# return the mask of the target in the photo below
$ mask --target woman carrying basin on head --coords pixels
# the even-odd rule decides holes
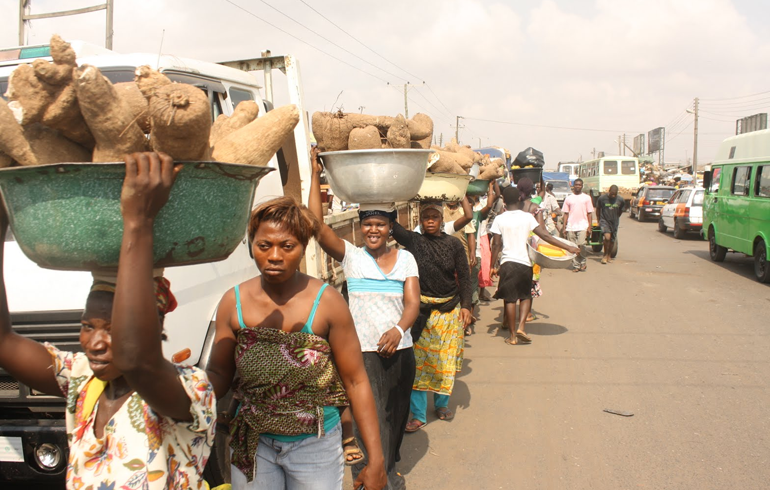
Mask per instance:
[[[436,415],[440,420],[451,420],[455,415],[448,407],[448,402],[454,386],[455,374],[461,370],[464,345],[463,331],[471,322],[472,292],[468,260],[462,244],[457,238],[447,235],[443,230],[443,207],[441,203],[426,202],[420,206],[420,222],[422,234],[409,231],[397,223],[393,223],[393,238],[414,255],[418,266],[421,295],[420,314],[412,329],[415,355],[416,370],[410,404],[413,417],[407,424],[406,432],[415,432],[427,424],[427,392],[433,392]],[[466,216],[471,213],[467,200],[462,200]]]
[[[320,173],[322,169],[317,160],[317,149],[312,152],[313,173],[308,206],[322,225],[316,238],[323,250],[342,265],[348,285],[349,305],[363,353],[364,366],[369,377],[376,405],[388,481],[388,489],[405,488],[404,478],[396,472],[396,462],[400,459],[399,451],[409,414],[409,402],[415,370],[413,343],[409,330],[419,314],[420,296],[418,270],[414,257],[408,251],[391,248],[387,244],[396,219],[396,211],[392,204],[361,205],[359,212],[361,233],[364,238],[364,246],[359,248],[337,236],[331,228],[323,223],[320,196]],[[363,466],[363,455],[356,452],[356,437],[361,437],[358,430],[353,433],[352,424],[344,419],[350,415],[347,409],[343,414],[343,440],[348,464],[355,464],[352,475],[357,476]]]
[[[155,217],[167,200],[175,177],[174,163],[167,155],[135,154],[126,158],[126,173],[121,200],[124,229],[116,283],[96,281],[88,297],[83,314],[80,338],[83,353],[63,352],[48,344],[43,345],[12,332],[4,284],[0,286],[0,365],[20,382],[43,393],[67,398],[65,417],[70,450],[67,472],[67,487],[172,489],[201,488],[203,471],[213,442],[215,405],[213,390],[204,372],[196,368],[176,365],[164,359],[161,344],[163,319],[176,305],[167,280],[153,277],[153,225]],[[0,218],[0,234],[4,235],[9,224],[3,209]],[[1,252],[5,238],[0,237]]]
[[[362,484],[369,490],[379,490],[385,486],[386,479],[375,405],[352,318],[344,299],[336,290],[298,270],[309,241],[318,232],[319,224],[310,212],[289,196],[265,202],[252,212],[248,234],[256,264],[261,274],[225,292],[217,310],[215,342],[208,371],[218,397],[227,393],[235,375],[234,397],[241,404],[231,424],[232,456],[231,478],[235,489],[341,489],[344,469],[339,409],[350,403],[370,460],[356,480],[356,488]]]

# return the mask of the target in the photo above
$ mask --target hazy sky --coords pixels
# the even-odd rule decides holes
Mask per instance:
[[[164,28],[163,53],[212,61],[254,58],[265,48],[276,54],[293,54],[300,60],[308,111],[342,108],[346,112],[392,115],[404,112],[403,84],[409,82],[409,113],[424,112],[435,118],[437,136],[443,133],[444,141],[454,135],[455,116],[461,115],[460,143],[505,146],[515,153],[531,145],[545,153],[547,167],[563,161],[591,158],[592,150],[618,153],[618,136],[625,133],[630,147],[634,135],[662,126],[667,127],[666,162],[675,162],[693,156],[692,115],[686,113],[696,96],[701,98],[699,164],[709,163],[722,139],[734,134],[735,118],[769,110],[770,98],[770,37],[766,33],[770,18],[770,3],[766,0],[392,0],[388,1],[294,0],[115,0],[114,49],[119,52],[158,52]],[[45,44],[52,33],[101,44],[104,40],[104,11],[73,17],[33,21],[28,32],[28,44]],[[0,47],[18,44],[18,0],[0,0]],[[30,0],[33,14],[97,4],[103,0]],[[347,61],[350,67],[328,55]]]

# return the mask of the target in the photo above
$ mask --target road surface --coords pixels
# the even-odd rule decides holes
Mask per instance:
[[[655,222],[638,223],[624,216],[620,225],[620,252],[614,264],[600,265],[598,256],[590,257],[587,272],[544,271],[541,284],[545,295],[533,304],[540,319],[530,324],[531,345],[509,346],[502,341],[507,333],[500,330],[502,302],[483,304],[475,335],[468,339],[463,370],[457,380],[450,404],[457,414],[452,422],[437,421],[429,401],[429,423],[423,430],[405,437],[399,469],[411,489],[677,489],[764,489],[770,487],[770,414],[769,367],[770,341],[770,286],[755,282],[751,259],[732,253],[722,265],[710,262],[707,244],[695,235],[681,241],[657,231]],[[632,418],[606,413],[604,409],[632,412]]]

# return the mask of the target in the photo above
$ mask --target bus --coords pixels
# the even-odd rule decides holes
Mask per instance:
[[[635,157],[623,156],[607,156],[580,163],[578,170],[578,177],[582,179],[584,184],[584,191],[594,196],[607,192],[610,186],[617,185],[619,189],[618,195],[628,202],[638,190],[640,185],[640,178],[639,159]]]
[[[558,165],[558,172],[563,172],[569,174],[569,181],[571,186],[574,182],[574,181],[578,176],[578,171],[580,163],[571,162],[563,163],[560,162]]]
[[[716,262],[724,261],[728,251],[734,251],[754,258],[754,270],[757,280],[764,283],[770,282],[770,265],[767,258],[770,241],[770,130],[760,130],[727,138],[719,148],[715,161],[704,175],[705,192],[702,233],[709,244],[710,258]]]

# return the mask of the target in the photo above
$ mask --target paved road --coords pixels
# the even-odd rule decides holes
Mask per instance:
[[[590,258],[587,272],[545,271],[542,280],[544,295],[533,305],[541,318],[528,328],[534,343],[528,346],[506,346],[498,326],[502,318],[500,301],[483,306],[476,334],[468,339],[465,366],[456,384],[450,407],[458,412],[452,422],[437,421],[431,411],[427,428],[406,437],[399,468],[412,490],[443,489],[757,489],[770,487],[770,427],[768,378],[770,287],[754,281],[751,260],[732,253],[723,265],[709,262],[707,243],[694,236],[681,241],[657,231],[656,223],[640,223],[624,218],[620,230],[621,249],[615,264],[601,265],[596,257]],[[630,418],[604,413],[604,408],[633,412]]]

